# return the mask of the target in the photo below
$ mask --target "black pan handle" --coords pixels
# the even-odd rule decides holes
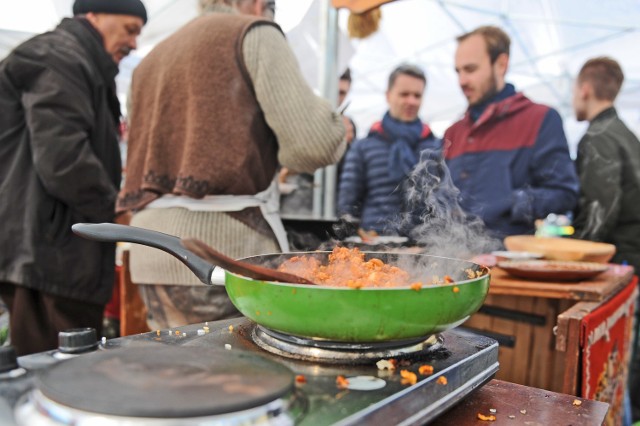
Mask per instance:
[[[196,255],[182,246],[180,238],[170,235],[155,231],[131,226],[108,223],[95,224],[87,223],[77,223],[71,226],[74,233],[87,239],[104,242],[127,242],[140,244],[160,249],[174,256],[187,266],[204,284],[211,285],[212,283],[211,277],[214,266]]]

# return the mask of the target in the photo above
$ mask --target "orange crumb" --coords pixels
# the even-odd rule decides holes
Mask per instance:
[[[400,374],[402,378],[401,380],[401,384],[406,385],[413,385],[417,383],[417,378],[416,374],[411,372],[407,370],[402,370],[401,369]]]
[[[449,275],[445,275],[444,278],[445,283],[453,283],[454,281]]]
[[[296,375],[295,379],[296,383],[302,384],[306,383],[306,379],[304,375]]]
[[[422,283],[421,282],[417,282],[412,284],[411,284],[410,288],[413,290],[418,291],[420,291],[422,287]]]
[[[336,377],[336,384],[338,388],[343,389],[347,388],[349,384],[349,381],[344,376],[340,375]]]
[[[453,293],[459,293],[460,290],[459,287],[455,286],[452,289]]]
[[[479,420],[486,421],[494,421],[496,420],[496,416],[492,415],[484,415],[481,413],[477,413],[477,417]]]
[[[424,375],[429,375],[433,374],[434,370],[434,367],[430,365],[423,365],[419,367],[419,374]]]
[[[437,383],[442,385],[446,385],[448,382],[445,376],[441,376],[437,379]]]

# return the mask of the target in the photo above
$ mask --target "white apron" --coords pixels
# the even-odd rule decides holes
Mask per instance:
[[[185,196],[179,196],[168,194],[164,195],[145,206],[145,209],[179,207],[194,211],[227,212],[241,211],[246,208],[253,207],[259,207],[263,216],[268,223],[275,235],[282,252],[289,252],[289,247],[286,233],[279,214],[280,202],[280,196],[276,176],[269,186],[266,190],[254,195],[216,195],[206,196],[201,199],[196,199]]]

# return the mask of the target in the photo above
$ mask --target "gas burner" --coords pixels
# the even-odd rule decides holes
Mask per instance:
[[[94,424],[109,425],[167,425],[179,423],[183,425],[210,424],[267,424],[290,425],[294,423],[291,405],[296,403],[293,372],[284,366],[258,355],[240,351],[230,352],[218,349],[166,347],[159,351],[154,347],[102,351],[65,361],[38,373],[35,389],[17,405],[16,418],[20,425]]]
[[[405,357],[418,354],[423,355],[440,349],[445,341],[441,334],[413,339],[381,342],[353,343],[303,338],[282,333],[258,325],[253,328],[252,337],[253,341],[263,349],[271,353],[288,358],[309,361],[322,362],[334,364],[370,364],[385,358],[392,358]]]

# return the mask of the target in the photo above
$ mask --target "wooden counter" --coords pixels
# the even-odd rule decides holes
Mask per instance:
[[[557,393],[498,380],[492,380],[484,386],[465,398],[429,425],[436,426],[498,425],[559,425],[599,426],[603,424],[609,407],[607,403],[583,399],[570,395]],[[490,409],[495,409],[495,421],[491,422],[479,420],[476,414],[491,415]],[[574,405],[575,400],[579,401],[581,405]]]

